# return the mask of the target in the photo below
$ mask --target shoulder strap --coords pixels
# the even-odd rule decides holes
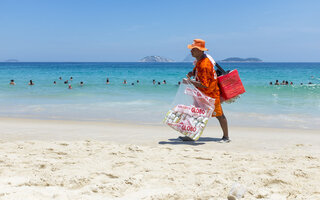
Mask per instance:
[[[219,75],[224,75],[228,73],[219,65],[219,64],[215,62],[213,58],[208,54],[206,54],[207,58],[211,61],[214,66],[217,66],[218,70],[219,68],[220,73],[217,74]]]
[[[227,73],[217,62],[216,64],[217,68],[221,71],[222,75],[228,74]]]

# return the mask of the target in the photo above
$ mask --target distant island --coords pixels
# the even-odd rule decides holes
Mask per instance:
[[[258,58],[245,58],[233,57],[229,57],[231,58],[226,58],[226,59],[219,61],[222,62],[262,62],[262,60]]]
[[[184,59],[182,62],[193,62],[195,60],[194,56],[193,58],[191,54],[188,54]]]
[[[232,57],[228,57],[230,58],[225,58],[227,59],[216,61],[219,62],[264,62],[261,59],[257,58],[246,58]],[[188,54],[184,59],[182,62],[192,62],[196,59],[190,54]]]
[[[8,59],[3,62],[19,62],[19,60],[15,59]]]
[[[147,56],[143,58],[139,61],[142,62],[174,62],[174,60],[158,56]]]

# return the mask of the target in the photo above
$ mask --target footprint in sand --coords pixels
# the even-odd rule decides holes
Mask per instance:
[[[294,171],[293,174],[297,177],[301,177],[308,178],[308,175],[301,170],[302,169],[298,169]]]
[[[128,150],[135,152],[143,152],[143,150],[138,146],[134,145],[129,147],[128,146]]]
[[[58,155],[69,155],[67,153],[63,152],[53,152],[56,153]]]
[[[194,157],[195,159],[202,160],[210,160],[211,162],[212,158],[200,157]]]
[[[112,179],[120,178],[118,176],[111,174],[104,174],[107,176]]]
[[[39,169],[43,169],[47,167],[46,166],[45,164],[40,164]]]

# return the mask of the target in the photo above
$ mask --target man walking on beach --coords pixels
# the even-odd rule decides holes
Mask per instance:
[[[215,99],[215,109],[212,116],[217,118],[219,122],[223,132],[223,136],[220,142],[230,142],[228,131],[228,127],[227,120],[223,112],[220,101],[220,91],[218,85],[217,74],[214,68],[214,65],[206,55],[204,52],[209,50],[205,48],[205,41],[200,39],[195,39],[192,45],[188,45],[188,48],[191,49],[191,53],[194,58],[196,58],[196,63],[193,71],[189,72],[187,76],[190,82],[198,89],[206,95]],[[188,137],[178,137],[184,141],[188,141],[193,140]],[[195,77],[195,80],[191,80],[190,77]]]

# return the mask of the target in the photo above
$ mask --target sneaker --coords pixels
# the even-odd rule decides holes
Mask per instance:
[[[218,142],[221,143],[228,143],[232,141],[228,138],[230,137],[222,137],[220,141]]]
[[[178,138],[182,140],[183,141],[195,141],[191,138],[186,136],[185,137],[179,136]]]

